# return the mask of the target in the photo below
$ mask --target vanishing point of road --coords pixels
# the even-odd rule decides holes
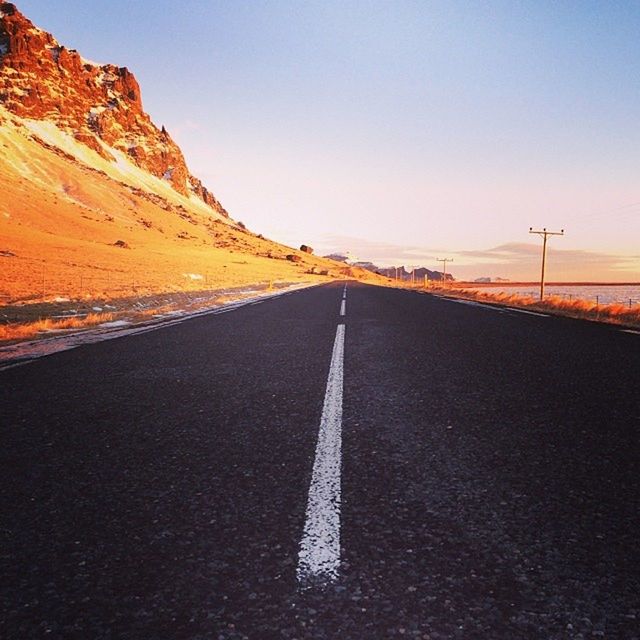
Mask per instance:
[[[614,327],[461,302],[405,290],[338,283],[307,289],[135,335],[83,346],[0,371],[1,473],[0,572],[0,637],[5,639],[258,640],[283,639],[382,640],[398,638],[485,640],[640,639],[640,390],[640,335]]]

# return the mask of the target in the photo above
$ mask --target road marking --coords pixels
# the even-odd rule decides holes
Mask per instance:
[[[257,303],[255,298],[228,302],[224,307],[207,308],[180,316],[152,320],[138,325],[105,329],[97,329],[59,335],[49,338],[32,340],[0,348],[0,371],[34,362],[41,358],[63,351],[70,350],[85,345],[123,337],[143,334],[166,328],[201,316],[218,315],[234,311],[242,307]],[[292,291],[278,291],[261,294],[260,302],[289,295],[305,289],[311,289],[322,285],[315,284],[298,286]]]
[[[627,333],[640,335],[640,331],[636,330],[628,329],[623,329],[620,331]]]
[[[343,299],[346,299],[347,295],[347,286],[345,283],[343,291]]]
[[[345,324],[339,324],[336,332],[326,390],[306,511],[305,525],[300,545],[297,573],[297,580],[303,587],[331,582],[337,579],[340,565],[341,454],[341,442],[344,350]]]
[[[490,310],[502,313],[506,311],[511,311],[530,315],[548,318],[550,316],[546,314],[510,307],[501,308],[486,304],[474,301],[448,298],[449,301]]]
[[[340,312],[340,316],[345,316],[346,312],[346,300],[343,299],[341,303]]]
[[[549,315],[537,312],[534,312],[522,309],[508,307],[509,311],[512,311],[525,314],[542,317],[548,318],[550,316]]]
[[[478,302],[466,300],[454,299],[449,299],[450,301],[471,306],[482,308],[482,309],[495,311],[503,314],[504,310],[502,308],[486,305]]]

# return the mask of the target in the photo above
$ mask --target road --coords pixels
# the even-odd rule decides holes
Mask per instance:
[[[639,519],[640,336],[611,327],[467,304],[409,291],[336,283],[275,298],[221,315],[202,316],[160,330],[81,347],[0,372],[1,579],[0,636],[8,640],[29,638],[266,640],[278,638],[316,639],[631,639],[640,637],[640,584]]]

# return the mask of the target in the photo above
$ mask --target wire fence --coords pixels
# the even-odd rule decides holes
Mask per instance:
[[[545,293],[543,300],[548,301],[560,299],[565,302],[580,302],[593,303],[597,306],[614,305],[622,305],[631,308],[640,304],[640,291],[633,297],[615,291],[616,285],[610,285],[613,291],[594,294],[588,291],[575,293],[557,292]],[[513,291],[504,289],[500,291],[514,296],[539,298],[539,294],[531,290],[515,290]],[[477,291],[491,291],[491,289],[474,289]],[[496,289],[496,293],[500,290]]]
[[[229,278],[219,270],[204,271],[200,268],[178,272],[174,270],[152,270],[141,268],[137,270],[115,269],[98,266],[57,266],[47,262],[27,261],[10,261],[0,259],[0,305],[19,303],[57,302],[110,298],[137,297],[161,292],[174,293],[218,290],[229,286]],[[259,284],[266,288],[271,284],[267,281]]]
[[[630,308],[640,305],[640,285],[617,285],[613,284],[596,287],[592,285],[584,285],[582,289],[571,292],[561,291],[546,291],[543,299],[549,301],[555,299],[559,299],[566,302],[578,302],[593,303],[597,305],[623,305]],[[462,288],[467,290],[488,293],[509,295],[539,299],[539,288],[518,289],[507,287],[474,287],[465,283]],[[461,284],[454,281],[430,280],[422,281],[407,279],[401,280],[397,282],[404,287],[447,291],[454,291],[460,288]],[[578,289],[581,285],[571,285],[573,289]],[[594,293],[598,289],[601,293]]]
[[[47,261],[4,256],[0,252],[0,306],[16,303],[58,302],[95,299],[135,297],[162,292],[173,293],[217,290],[229,285],[224,268],[202,270],[202,265],[177,272],[175,268],[159,269],[121,267],[117,268],[97,264],[91,265],[60,264]],[[554,291],[550,286],[545,294],[545,300],[559,299],[568,302],[578,302],[593,303],[598,306],[623,305],[632,309],[640,304],[640,285],[621,285],[581,286],[571,285],[572,291]],[[410,288],[448,290],[459,288],[455,281],[430,280],[421,278],[413,280],[409,276],[395,281],[398,285]],[[464,286],[468,290],[537,298],[538,290],[534,288],[496,287],[482,287]],[[269,286],[268,280],[263,286]]]
[[[587,295],[586,297],[571,293],[552,293],[545,295],[545,299],[556,298],[571,302],[575,300],[583,300],[589,302],[595,302],[596,305],[622,305],[627,306],[630,308],[640,304],[640,297],[631,297],[623,295],[607,294],[603,294]]]

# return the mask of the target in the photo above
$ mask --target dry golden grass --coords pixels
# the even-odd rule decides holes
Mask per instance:
[[[0,341],[22,340],[35,337],[40,334],[50,332],[77,329],[82,329],[112,321],[115,315],[111,313],[92,313],[85,316],[72,316],[65,318],[47,318],[39,320],[35,322],[0,325]]]
[[[305,283],[348,277],[376,281],[377,275],[355,269],[352,275],[344,265],[282,245],[218,219],[184,198],[133,188],[97,170],[43,146],[17,126],[0,121],[0,304],[44,301],[52,303],[61,298],[75,301],[119,299],[177,292],[212,291],[270,282]],[[300,245],[309,239],[300,237]]]
[[[593,301],[578,299],[568,300],[559,296],[550,296],[541,301],[536,297],[519,295],[502,292],[477,291],[466,289],[438,289],[438,292],[455,297],[484,302],[492,303],[570,317],[636,327],[640,326],[640,305],[630,306],[619,304],[599,304]]]

